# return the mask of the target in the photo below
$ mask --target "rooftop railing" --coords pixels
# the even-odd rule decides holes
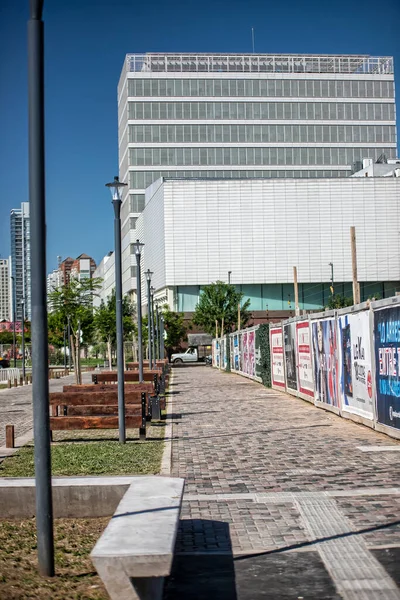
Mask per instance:
[[[304,55],[240,54],[173,54],[147,53],[145,54],[127,54],[125,68],[127,72],[143,72],[164,73],[168,72],[229,73],[327,73],[350,74],[393,74],[393,57],[373,57],[366,55],[337,56],[333,55]]]

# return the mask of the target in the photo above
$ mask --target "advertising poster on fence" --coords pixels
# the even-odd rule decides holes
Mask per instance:
[[[311,353],[310,334],[309,322],[297,322],[296,327],[297,345],[296,343],[297,353],[298,375],[298,388],[300,392],[314,399],[314,390]]]
[[[234,334],[231,338],[232,345],[231,346],[231,360],[232,366],[231,368],[236,371],[240,370],[239,369],[239,334]]]
[[[270,336],[271,368],[271,373],[272,385],[285,388],[284,364],[283,339],[283,334],[282,327],[270,327]]]
[[[377,419],[379,423],[398,429],[400,429],[400,306],[395,306],[374,311],[374,335],[376,378],[377,412]]]
[[[315,400],[335,407],[339,407],[338,380],[337,355],[336,340],[336,323],[335,319],[326,319],[312,322],[312,339],[315,387]]]
[[[253,377],[255,376],[255,363],[256,359],[255,344],[255,330],[251,330],[248,334],[248,367],[247,374]]]
[[[369,313],[366,311],[355,314],[344,315],[338,318],[339,348],[339,372],[340,390],[343,409],[351,413],[359,415],[369,419],[373,419],[372,380],[371,351],[369,325]]]
[[[242,335],[242,359],[241,370],[243,373],[247,373],[248,363],[248,332],[244,331]]]
[[[292,390],[297,391],[297,380],[296,357],[296,324],[295,322],[284,325],[284,342],[285,354],[286,376],[287,387]]]

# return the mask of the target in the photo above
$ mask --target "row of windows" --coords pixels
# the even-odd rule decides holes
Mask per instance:
[[[121,218],[122,222],[125,220],[129,213],[140,213],[144,210],[145,202],[145,198],[144,194],[130,194],[127,200],[123,204],[121,210]]]
[[[348,125],[251,125],[129,125],[129,143],[185,143],[202,142],[206,143],[221,142],[243,143],[298,142],[334,143],[341,142],[362,142],[369,143],[396,142],[396,130],[395,126],[369,125]]]
[[[135,229],[137,218],[135,217],[130,217],[127,222],[126,222],[122,228],[121,233],[122,237],[123,237],[127,234],[130,229]]]
[[[260,80],[240,79],[131,79],[128,82],[128,96],[141,97],[288,97],[367,98],[394,98],[394,81],[336,80],[324,80],[266,79]]]
[[[395,120],[395,111],[393,103],[385,103],[303,102],[235,102],[128,102],[128,119],[133,120],[177,120],[181,119],[190,120],[196,119],[213,120],[219,119],[274,120],[365,120],[369,121],[380,120]]]
[[[166,147],[168,148],[140,148],[130,149],[130,166],[153,166],[158,165],[163,166],[194,165],[254,165],[349,165],[366,157],[376,154],[376,158],[385,153],[388,158],[395,158],[396,148],[377,149],[365,148],[325,147],[252,147],[226,148],[222,147],[180,148]]]
[[[133,189],[145,189],[155,181],[161,177],[198,178],[295,178],[341,178],[349,176],[350,171],[346,170],[235,170],[231,171],[227,170],[221,170],[217,171],[213,170],[202,171],[198,170],[190,171],[172,171],[164,170],[160,171],[130,172],[129,186]]]

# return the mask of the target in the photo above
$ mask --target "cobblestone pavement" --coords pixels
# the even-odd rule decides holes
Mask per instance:
[[[0,391],[0,446],[5,445],[5,426],[10,424],[15,426],[15,436],[18,437],[25,434],[33,427],[32,420],[32,385],[27,385]],[[58,380],[49,380],[50,391],[61,391],[64,385],[72,384],[76,381],[73,374]],[[90,373],[85,373],[83,376],[83,382],[89,382],[90,378]]]
[[[330,598],[342,597],[347,600],[400,599],[400,593],[378,553],[400,547],[400,453],[389,450],[400,446],[399,442],[285,394],[265,389],[261,385],[236,375],[223,373],[208,367],[175,368],[170,390],[173,400],[172,474],[186,479],[185,493],[176,548],[178,555],[232,554],[235,560],[246,559],[247,555],[269,556],[278,552],[294,560],[285,551],[319,553],[318,564],[329,573],[328,579],[337,591],[319,597]],[[363,452],[358,446],[388,447],[385,451]],[[284,595],[283,590],[279,597],[297,598],[301,596]],[[259,597],[255,592],[242,598]]]

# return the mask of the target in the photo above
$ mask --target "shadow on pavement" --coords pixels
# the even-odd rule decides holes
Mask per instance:
[[[163,600],[295,600],[299,598],[310,600],[340,600],[333,583],[318,553],[313,551],[272,555],[249,555],[234,558],[233,555],[228,523],[222,521],[193,519],[184,519],[180,522],[171,574],[165,581]]]
[[[295,544],[264,552],[245,555],[236,557],[234,561],[239,561],[244,560],[250,557],[264,556],[274,554],[284,553],[290,550],[297,550],[314,546],[319,543],[329,541],[366,534],[380,530],[386,529],[400,525],[400,520],[380,525],[378,525],[358,530],[321,538],[310,541],[302,542],[298,544]]]
[[[171,575],[165,581],[163,600],[237,600],[235,577],[235,573],[229,528],[229,524],[221,521],[197,519],[184,519],[180,521]]]

